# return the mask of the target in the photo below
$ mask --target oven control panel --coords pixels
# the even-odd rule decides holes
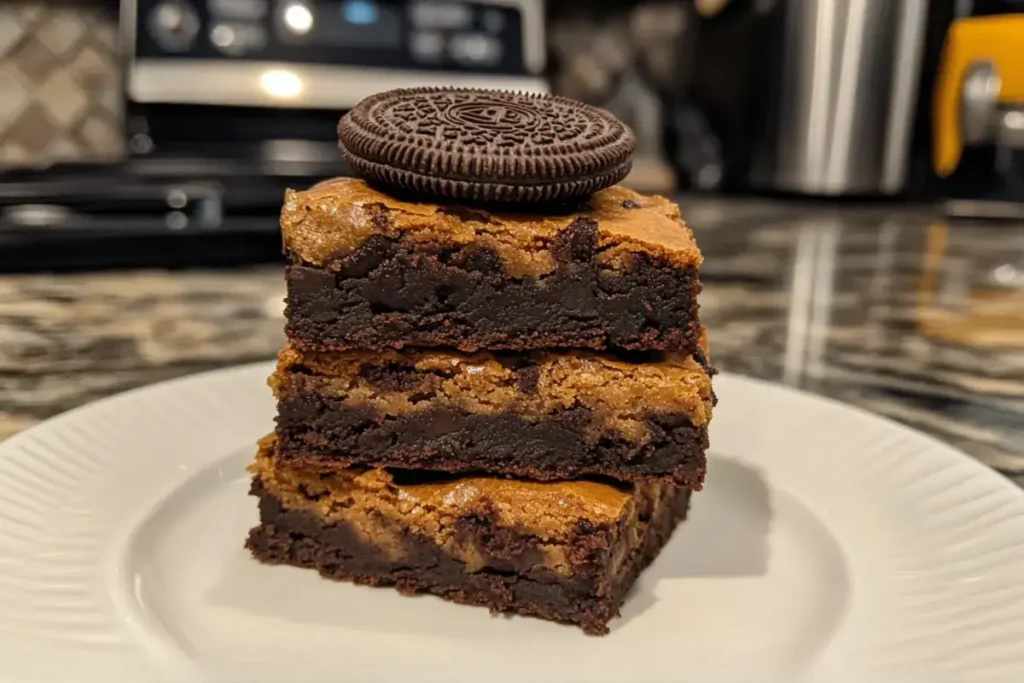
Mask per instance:
[[[339,95],[340,90],[360,96],[392,87],[438,84],[545,89],[542,79],[546,59],[543,0],[124,0],[121,11],[126,45],[131,46],[127,68],[129,98],[141,102],[259,105],[268,104],[336,107],[358,97]]]

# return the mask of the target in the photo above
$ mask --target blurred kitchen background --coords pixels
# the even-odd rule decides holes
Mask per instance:
[[[705,255],[700,316],[710,329],[714,361],[719,368],[807,389],[902,421],[954,444],[1024,484],[1024,0],[274,0],[0,0],[0,440],[64,410],[119,391],[196,371],[270,358],[282,344],[283,285],[278,214],[283,191],[346,172],[337,153],[334,128],[340,114],[366,94],[391,87],[448,83],[555,92],[607,107],[634,126],[640,144],[630,185],[678,199]]]
[[[276,257],[276,214],[283,187],[304,187],[323,177],[345,173],[334,146],[334,127],[340,112],[374,89],[432,84],[466,84],[560,93],[609,108],[635,127],[640,149],[629,183],[644,191],[800,196],[817,200],[932,203],[951,216],[1024,217],[1024,2],[1017,0],[606,0],[497,0],[469,2],[410,0],[5,0],[0,14],[0,269],[202,265],[257,261]]]

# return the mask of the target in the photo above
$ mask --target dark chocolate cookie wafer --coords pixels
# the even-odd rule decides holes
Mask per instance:
[[[635,140],[631,130],[607,111],[562,97],[486,90],[432,88],[394,90],[366,98],[340,121],[338,129],[340,151],[358,175],[385,189],[413,194],[430,200],[511,204],[542,204],[569,201],[591,195],[622,180],[630,169]]]

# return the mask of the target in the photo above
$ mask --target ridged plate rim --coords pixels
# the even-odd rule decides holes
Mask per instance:
[[[760,468],[771,485],[798,498],[841,542],[855,580],[855,596],[846,625],[815,670],[815,680],[932,681],[1024,681],[1024,493],[1010,481],[946,444],[866,411],[780,385],[724,373],[714,380],[720,403],[712,425],[712,450]],[[0,444],[0,682],[44,680],[154,680],[154,670],[169,672],[134,636],[137,625],[125,624],[105,571],[125,529],[182,482],[189,472],[254,441],[270,428],[274,407],[265,383],[273,365],[257,363],[187,376],[106,398],[48,420]],[[168,454],[179,456],[173,469]]]

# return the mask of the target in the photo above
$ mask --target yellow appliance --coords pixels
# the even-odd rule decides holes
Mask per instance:
[[[1015,217],[1024,216],[1024,13],[960,18],[953,22],[947,34],[937,77],[933,103],[933,156],[935,172],[944,182],[952,213],[983,214],[1006,212]]]

